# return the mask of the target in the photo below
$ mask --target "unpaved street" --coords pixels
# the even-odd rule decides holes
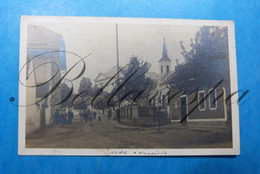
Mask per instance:
[[[121,124],[114,120],[110,120],[103,118],[101,122],[94,120],[90,122],[81,121],[78,119],[74,119],[72,124],[57,125],[53,125],[39,131],[27,138],[26,143],[26,147],[31,148],[179,148],[202,147],[230,147],[232,142],[228,142],[223,138],[227,137],[227,130],[218,129],[214,131],[204,130],[196,130],[188,129],[182,126],[161,126],[161,132],[159,133],[157,127],[137,128],[132,127]]]

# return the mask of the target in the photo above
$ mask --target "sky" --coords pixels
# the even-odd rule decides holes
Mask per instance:
[[[122,24],[118,23],[118,40],[119,62],[120,66],[126,65],[129,61],[131,56],[133,55],[137,56],[147,62],[151,63],[152,67],[149,71],[159,73],[159,61],[162,56],[163,37],[165,39],[168,51],[168,56],[172,61],[172,69],[176,64],[176,59],[179,59],[180,64],[184,60],[181,54],[180,40],[189,51],[190,47],[190,39],[195,37],[195,35],[201,26],[187,26],[148,24]],[[84,76],[90,78],[94,85],[94,80],[100,72],[105,72],[116,65],[116,24],[112,23],[64,23],[43,23],[39,24],[63,36],[65,44],[66,51],[70,51],[83,57],[91,53],[93,53],[85,59],[86,65],[86,69]],[[71,54],[66,54],[67,64],[67,69],[68,69],[81,59]],[[71,76],[75,76],[82,69],[83,65],[79,64],[71,73]],[[74,88],[78,88],[79,80],[74,82]]]

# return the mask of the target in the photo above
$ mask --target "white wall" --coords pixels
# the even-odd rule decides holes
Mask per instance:
[[[171,62],[167,61],[161,61],[159,64],[159,74],[161,74],[161,66],[163,66],[163,73],[166,73],[166,66],[169,65],[169,71],[173,70],[172,69]]]

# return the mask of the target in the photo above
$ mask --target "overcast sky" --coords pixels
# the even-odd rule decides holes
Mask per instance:
[[[174,67],[176,63],[176,59],[179,59],[179,63],[183,61],[183,59],[179,42],[183,41],[186,48],[190,50],[190,39],[193,38],[201,26],[187,26],[165,25],[143,24],[118,24],[118,40],[120,65],[124,65],[129,62],[129,58],[133,55],[137,56],[152,64],[150,71],[153,72],[159,73],[159,61],[162,55],[163,38],[165,38],[168,51],[168,56],[172,61],[172,67]],[[105,72],[107,71],[116,64],[116,24],[84,23],[49,23],[47,24],[41,25],[53,31],[62,35],[65,42],[66,51],[71,51],[83,57],[91,53],[93,54],[86,59],[87,68],[84,76],[91,78],[93,84],[98,72]],[[78,59],[74,56],[67,54],[67,68],[70,68]],[[79,72],[80,67],[78,67],[77,72]],[[74,86],[77,88],[78,85]]]

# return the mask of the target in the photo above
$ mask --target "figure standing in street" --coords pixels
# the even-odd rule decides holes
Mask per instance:
[[[63,108],[60,112],[60,123],[65,123],[66,121],[66,113]]]
[[[67,119],[68,115],[66,110],[64,108],[63,115],[63,123],[67,124],[65,123],[67,123]]]
[[[81,123],[84,117],[83,116],[83,111],[80,111],[79,113],[80,119],[80,121]]]
[[[58,110],[59,109],[56,109],[55,114],[55,124],[59,124],[60,120],[60,114]]]
[[[96,112],[94,110],[93,115],[94,119],[96,119]]]
[[[68,111],[68,123],[71,124],[72,122],[72,118],[73,120],[74,115],[71,109]]]
[[[112,113],[110,109],[108,111],[108,120],[110,120]]]
[[[88,115],[85,109],[83,112],[83,117],[87,123],[88,120]]]
[[[118,122],[120,122],[120,109],[117,109],[117,114]]]
[[[91,111],[89,110],[87,110],[87,118],[89,121],[90,123],[91,119]]]
[[[101,112],[100,110],[98,117],[100,123],[101,121],[102,118],[101,117]]]

